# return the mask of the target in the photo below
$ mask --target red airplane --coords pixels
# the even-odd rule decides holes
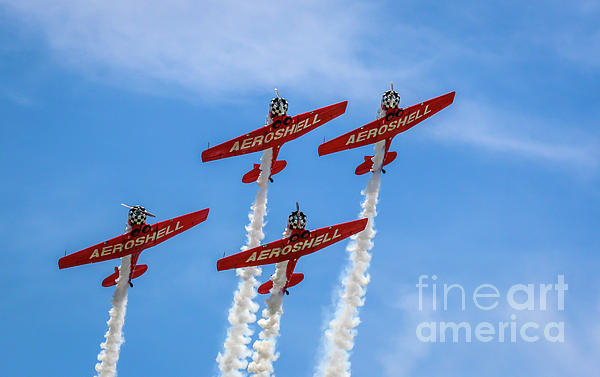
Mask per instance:
[[[122,235],[60,258],[58,263],[60,269],[109,260],[131,255],[131,267],[128,282],[133,288],[132,280],[144,274],[148,270],[148,265],[138,265],[137,262],[141,251],[154,246],[205,221],[209,212],[208,208],[171,219],[162,221],[152,225],[146,224],[146,216],[156,216],[146,211],[144,207],[137,205],[132,207],[125,204],[121,204],[130,208],[128,215],[128,232]],[[115,285],[119,275],[119,269],[115,266],[115,272],[103,280],[102,286],[107,287]]]
[[[307,217],[304,213],[300,211],[297,203],[297,210],[290,214],[287,227],[288,237],[220,259],[217,263],[217,270],[220,271],[244,267],[272,264],[288,260],[286,271],[286,282],[282,291],[289,295],[287,288],[297,285],[305,278],[303,273],[294,273],[295,266],[300,257],[310,254],[344,239],[363,230],[367,224],[367,218],[357,220],[309,231],[305,229]],[[258,288],[259,294],[268,294],[273,286],[273,281],[269,280]]]
[[[271,172],[269,178],[272,183],[271,176],[276,174],[283,170],[287,164],[285,160],[277,161],[277,157],[282,144],[297,138],[339,116],[345,112],[347,105],[346,101],[294,116],[287,115],[288,103],[285,99],[280,97],[276,89],[277,97],[272,99],[266,125],[256,130],[208,149],[202,152],[202,161],[205,162],[269,149],[273,148],[273,154]],[[260,173],[260,164],[254,164],[254,168],[243,176],[242,182],[247,183],[256,182]]]
[[[394,136],[411,128],[451,104],[456,96],[454,91],[404,109],[398,107],[400,98],[399,94],[393,90],[393,83],[391,89],[383,94],[381,104],[380,117],[376,120],[336,138],[322,144],[317,148],[320,156],[375,143],[385,139],[385,153],[382,167],[392,162],[397,156],[397,152],[388,152]],[[373,163],[372,156],[365,156],[365,161],[356,168],[355,174],[362,175],[372,170]],[[384,174],[386,171],[381,169]]]

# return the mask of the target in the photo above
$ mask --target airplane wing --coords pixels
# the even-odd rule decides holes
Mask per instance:
[[[386,121],[385,118],[381,118],[320,145],[318,151],[320,156],[325,155],[374,143],[394,136],[409,129],[448,106],[453,102],[455,96],[455,92],[451,92],[405,109],[399,118],[395,118],[390,121]]]
[[[272,125],[267,125],[249,133],[205,150],[202,153],[202,161],[204,162],[245,154],[256,152],[277,146],[294,139],[320,126],[344,113],[347,106],[347,100],[339,103],[301,114],[292,117],[292,122],[288,125],[281,125],[277,130],[273,129]]]
[[[170,238],[191,228],[196,225],[206,220],[209,212],[209,208],[153,224],[147,233],[141,233],[138,237],[133,237],[128,233],[121,235],[109,240],[68,255],[59,259],[59,269],[104,261],[118,258],[141,251],[147,248],[157,245]]]
[[[310,232],[310,236],[306,239],[302,239],[292,244],[288,238],[276,241],[251,249],[220,259],[217,263],[217,270],[219,271],[237,268],[270,264],[276,263],[287,260],[296,259],[300,257],[317,251],[333,244],[363,230],[366,226],[368,219],[362,219],[314,230]]]

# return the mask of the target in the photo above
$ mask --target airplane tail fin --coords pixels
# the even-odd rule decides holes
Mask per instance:
[[[291,279],[287,283],[285,288],[289,288],[294,286],[300,283],[304,278],[304,274],[300,273],[293,273]],[[263,294],[269,294],[273,286],[273,282],[274,281],[270,280],[262,284],[258,289],[258,293]]]
[[[251,183],[257,181],[261,171],[260,168],[260,164],[254,164],[254,168],[244,175],[242,179],[243,183]],[[278,160],[272,162],[271,171],[271,176],[272,176],[282,171],[286,167],[287,163],[285,160]]]
[[[119,268],[115,266],[115,272],[103,280],[102,285],[104,287],[108,287],[116,285],[116,281],[119,277]],[[140,276],[146,272],[149,266],[145,265],[137,265],[135,268],[131,277],[132,280]]]
[[[373,164],[372,158],[375,156],[364,156],[365,161],[356,168],[355,173],[357,175],[361,175],[370,172],[372,168]],[[384,166],[390,163],[395,160],[397,156],[397,152],[387,152],[385,156],[383,161],[382,166]]]

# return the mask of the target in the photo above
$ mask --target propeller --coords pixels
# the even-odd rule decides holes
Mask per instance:
[[[393,86],[393,82],[390,82],[391,90],[393,91],[394,90]]]
[[[275,88],[275,92],[277,97],[280,98],[281,98],[278,92],[277,88]]]
[[[300,215],[299,206],[298,202],[296,202],[297,212],[298,213],[297,220],[297,225],[299,229],[300,226]]]
[[[144,210],[143,213],[147,215],[147,216],[156,217],[155,215],[148,212]],[[132,209],[133,207],[123,203],[121,203],[122,206]]]

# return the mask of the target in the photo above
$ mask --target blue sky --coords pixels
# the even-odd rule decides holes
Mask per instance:
[[[412,376],[597,375],[600,357],[600,296],[598,291],[599,135],[600,31],[597,23],[600,7],[595,1],[557,2],[368,2],[343,1],[269,2],[144,2],[0,1],[0,6],[0,162],[3,253],[1,347],[4,374],[11,376],[77,376],[91,374],[106,327],[112,290],[99,286],[117,263],[109,262],[59,272],[56,261],[67,250],[72,252],[120,233],[127,218],[121,203],[140,203],[164,219],[210,206],[209,221],[141,255],[149,270],[130,292],[119,371],[122,376],[216,375],[215,357],[225,338],[227,312],[237,280],[233,272],[216,273],[215,262],[223,253],[236,251],[244,243],[247,214],[257,187],[241,183],[241,176],[259,161],[259,154],[202,164],[199,155],[209,142],[214,145],[262,125],[275,86],[289,102],[291,115],[348,99],[346,114],[283,148],[279,157],[289,164],[270,187],[265,241],[278,239],[296,200],[309,216],[309,228],[356,219],[366,176],[354,176],[353,169],[373,150],[369,147],[318,158],[317,145],[374,119],[381,94],[393,80],[405,107],[456,89],[455,104],[394,140],[398,157],[383,178],[370,282],[352,360],[353,375]],[[344,242],[302,260],[296,268],[308,277],[285,299],[276,375],[311,376],[318,359],[322,328],[330,313],[335,287],[347,260]],[[420,274],[437,275],[439,283],[459,283],[470,293],[480,284],[493,284],[504,294],[513,283],[554,283],[561,273],[569,284],[563,312],[552,305],[545,311],[514,311],[504,300],[492,311],[480,311],[468,302],[466,310],[418,311],[416,282]],[[422,321],[466,321],[471,323],[507,321],[513,313],[519,323],[562,321],[565,325],[565,342],[425,344],[417,340],[414,329]],[[267,280],[272,268],[265,268],[261,281]]]

